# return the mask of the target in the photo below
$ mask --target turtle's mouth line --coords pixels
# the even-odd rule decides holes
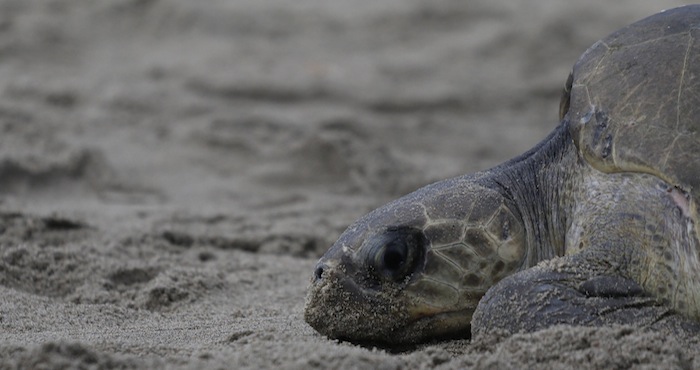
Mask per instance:
[[[407,325],[400,329],[401,334],[409,332],[420,333],[420,336],[434,338],[471,338],[471,317],[474,309],[461,309],[459,310],[447,310],[431,313],[424,313],[417,316],[410,315],[413,319]]]
[[[416,323],[422,320],[433,319],[438,319],[442,317],[448,317],[454,315],[467,314],[473,310],[464,309],[459,310],[446,310],[424,311],[417,311],[411,312],[411,317],[415,318],[409,322],[411,323]]]
[[[405,328],[409,329],[417,326],[424,327],[429,325],[434,322],[445,323],[441,325],[447,332],[448,328],[461,327],[465,326],[462,322],[466,321],[470,323],[472,314],[475,308],[450,309],[424,305],[419,307],[407,308],[409,320]],[[372,289],[365,289],[359,285],[351,278],[346,277],[341,280],[344,289],[353,295],[355,300],[372,301],[378,299],[382,292]],[[451,327],[452,323],[459,324]]]
[[[376,290],[372,289],[366,289],[362,287],[358,284],[351,278],[346,276],[340,279],[340,284],[344,290],[351,294],[355,300],[359,300],[368,301],[372,301],[381,295],[381,291]]]

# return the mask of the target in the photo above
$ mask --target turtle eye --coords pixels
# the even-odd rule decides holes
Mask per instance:
[[[425,237],[421,231],[413,228],[391,228],[371,239],[366,247],[366,259],[375,275],[384,279],[398,282],[415,272],[425,253],[425,247],[427,243]]]
[[[381,259],[381,264],[384,270],[392,274],[400,270],[406,262],[408,255],[408,248],[405,242],[399,240],[395,240],[386,245],[383,249],[383,253],[381,253],[377,256]]]

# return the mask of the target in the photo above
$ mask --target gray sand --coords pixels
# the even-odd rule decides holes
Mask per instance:
[[[544,0],[520,2],[501,0],[389,0],[209,1],[167,0],[0,0],[0,326],[0,357],[3,368],[367,368],[566,368],[572,365],[595,368],[661,367],[700,368],[698,341],[668,337],[638,329],[558,327],[532,334],[507,337],[496,334],[474,343],[464,340],[428,344],[393,352],[331,341],[316,334],[302,319],[305,292],[315,261],[350,222],[378,205],[429,182],[494,165],[531,147],[555,126],[560,92],[573,61],[593,42],[627,23],[685,1],[660,2],[635,0],[571,2]]]

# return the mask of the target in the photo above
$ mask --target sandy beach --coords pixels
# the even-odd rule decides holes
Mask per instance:
[[[390,0],[384,1],[282,0],[0,0],[0,331],[0,368],[207,369],[222,368],[443,369],[466,368],[700,368],[698,338],[677,338],[628,327],[590,328],[561,326],[530,334],[492,335],[473,342],[463,339],[393,349],[366,347],[330,340],[316,333],[303,320],[304,299],[315,262],[351,221],[376,207],[430,182],[490,167],[532,147],[557,125],[559,96],[572,65],[589,45],[620,27],[661,10],[690,2],[637,0],[570,2],[535,0],[523,4],[504,0]]]

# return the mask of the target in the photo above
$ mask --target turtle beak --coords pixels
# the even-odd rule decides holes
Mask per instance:
[[[372,295],[372,291],[363,289],[355,282],[351,273],[354,269],[346,263],[341,260],[323,257],[317,263],[311,279],[310,294],[320,294],[322,290],[329,289],[339,289],[347,293],[357,302],[366,301],[368,297]]]

